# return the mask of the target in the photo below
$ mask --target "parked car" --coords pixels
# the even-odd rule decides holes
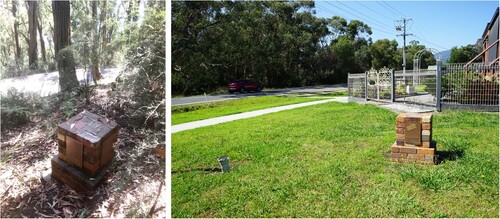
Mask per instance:
[[[241,93],[248,92],[246,91],[251,91],[260,92],[262,89],[262,85],[249,80],[237,80],[230,82],[228,85],[228,89],[229,93],[235,93],[233,92],[238,91]]]

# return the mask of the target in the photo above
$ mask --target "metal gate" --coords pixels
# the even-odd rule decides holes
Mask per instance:
[[[393,94],[392,90],[393,88],[393,78],[394,70],[390,69],[384,67],[378,71],[372,68],[372,69],[366,72],[366,89],[367,87],[366,95],[366,99],[369,100],[392,102]]]
[[[399,102],[423,105],[430,106],[436,106],[437,100],[437,91],[436,87],[437,83],[437,67],[432,67],[428,69],[420,69],[407,71],[403,73],[403,71],[399,71],[395,72],[394,80],[395,88],[394,92],[395,97],[394,101]]]

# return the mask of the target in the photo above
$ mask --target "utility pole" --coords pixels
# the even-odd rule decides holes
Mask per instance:
[[[397,31],[403,31],[403,34],[395,35],[398,36],[403,36],[403,74],[407,73],[406,72],[406,56],[405,52],[406,42],[406,36],[414,35],[412,34],[407,34],[406,31],[406,27],[407,21],[412,21],[412,19],[401,18],[403,19],[401,20],[397,20],[395,21],[400,23],[395,27]]]

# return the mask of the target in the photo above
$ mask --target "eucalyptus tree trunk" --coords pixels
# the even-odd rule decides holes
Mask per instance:
[[[14,23],[14,36],[16,52],[15,54],[16,58],[16,63],[19,67],[19,63],[18,63],[21,58],[21,53],[22,53],[19,42],[19,22],[17,19],[17,1],[12,1],[12,13],[15,20]]]
[[[98,51],[99,47],[99,25],[93,25],[92,32],[93,40],[92,45],[91,66],[91,72],[95,83],[102,78],[102,76],[99,70],[99,55]],[[100,23],[97,19],[97,3],[96,1],[92,1],[91,5],[92,9],[92,20],[97,23]]]
[[[36,1],[29,1],[27,2],[28,8],[28,25],[29,41],[28,45],[29,67],[32,70],[37,69],[37,15],[37,8],[38,2]]]
[[[46,52],[45,43],[43,38],[42,27],[41,21],[42,21],[40,14],[39,12],[38,15],[38,30],[40,42],[40,46],[42,58],[42,60],[45,64],[47,61],[46,56]]]
[[[69,1],[52,1],[52,9],[54,21],[54,39],[55,51],[57,63],[59,74],[59,84],[61,91],[67,91],[74,88],[78,87],[79,83],[76,76],[75,61],[72,50],[67,48],[71,43],[71,36],[70,5]]]

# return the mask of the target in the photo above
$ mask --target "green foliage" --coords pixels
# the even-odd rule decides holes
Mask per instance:
[[[473,44],[468,44],[470,45],[460,47],[460,48],[456,47],[452,47],[450,57],[447,62],[450,63],[466,63],[470,61],[481,52],[481,47],[477,45]],[[481,58],[479,58],[474,61],[476,62],[481,62]]]
[[[395,69],[399,69],[400,62],[394,54],[397,54],[397,47],[398,45],[396,40],[389,41],[388,39],[383,39],[375,41],[370,47],[370,51],[372,55],[372,59],[371,64],[374,69],[379,69],[385,67]]]
[[[263,84],[267,87],[285,87],[345,82],[347,73],[367,70],[370,56],[367,52],[370,41],[365,39],[365,35],[371,34],[371,28],[362,22],[355,20],[348,22],[339,16],[329,19],[314,17],[314,2],[186,2],[174,1],[172,6],[172,91],[174,95],[186,95],[212,92],[219,87],[226,86],[229,81],[236,79],[252,79]]]
[[[134,115],[142,123],[154,121],[154,127],[159,126],[164,123],[165,90],[166,89],[165,80],[165,17],[164,8],[159,7],[155,8],[150,8],[146,11],[144,20],[142,25],[138,27],[130,27],[130,41],[127,49],[125,69],[127,73],[117,79],[118,83],[117,88],[123,95],[130,94],[135,111]]]
[[[0,120],[2,129],[6,129],[18,127],[23,125],[29,122],[32,115],[38,112],[45,104],[43,100],[35,93],[18,92],[15,88],[10,88],[5,95],[1,95],[1,120]]]
[[[436,96],[436,78],[434,77],[429,77],[422,81],[422,85],[423,83],[425,86],[424,91],[427,92],[431,93],[434,96]]]

